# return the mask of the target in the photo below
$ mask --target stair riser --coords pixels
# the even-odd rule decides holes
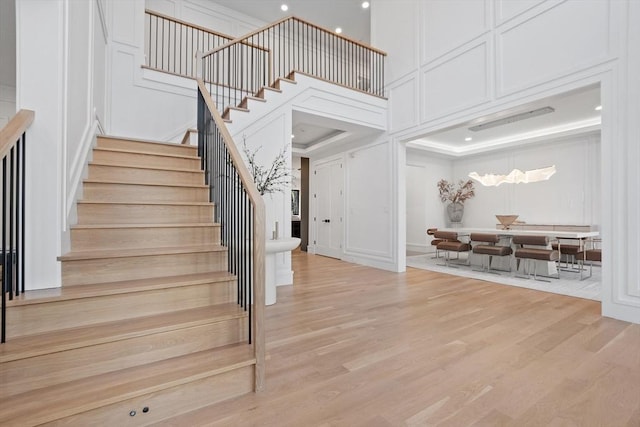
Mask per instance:
[[[235,281],[222,282],[172,288],[151,290],[127,294],[110,295],[99,297],[83,299],[80,303],[76,300],[62,301],[13,307],[9,307],[7,314],[7,335],[10,339],[25,335],[95,324],[99,323],[159,314],[170,311],[183,310],[224,303],[231,303],[236,301],[236,286]],[[47,319],[46,323],[41,321]]]
[[[112,249],[126,249],[152,247],[160,247],[190,245],[220,244],[220,228],[214,225],[207,227],[170,227],[120,228],[88,229],[71,229],[72,251]]]
[[[253,389],[254,375],[252,366],[246,366],[235,370],[156,392],[130,399],[63,419],[47,425],[56,426],[103,425],[126,427],[131,426],[143,426],[158,423],[164,420],[231,398],[250,393]],[[136,410],[136,416],[129,416],[131,410]],[[141,411],[144,407],[150,408],[146,414]]]
[[[152,153],[185,156],[197,156],[197,148],[187,145],[154,143],[139,141],[135,141],[124,139],[97,137],[97,147],[103,148],[127,150],[131,150]]]
[[[97,162],[131,166],[139,166],[160,167],[186,169],[200,170],[200,160],[197,158],[191,158],[171,157],[149,154],[121,152],[105,151],[94,148],[93,155],[93,161]]]
[[[3,363],[0,367],[0,377],[3,381],[0,390],[0,399],[63,382],[71,381],[155,362],[192,353],[216,348],[231,344],[247,342],[248,319],[244,317],[182,329],[132,338],[64,351]]]
[[[84,190],[84,199],[91,201],[107,201],[130,202],[159,201],[190,202],[204,202],[208,201],[208,188],[178,187],[141,185],[101,183],[85,182],[83,186]]]
[[[204,173],[201,171],[190,172],[139,168],[91,164],[89,167],[89,179],[94,180],[114,180],[128,182],[156,184],[173,184],[204,185]]]
[[[227,258],[226,251],[182,254],[161,255],[83,260],[66,260],[62,262],[62,282],[66,286],[112,282],[117,281],[152,278],[213,271],[226,271],[227,265]]]
[[[168,205],[108,204],[84,204],[80,203],[78,206],[78,224],[141,224],[141,223],[152,224],[191,223],[205,223],[212,222],[213,218],[213,209],[212,205],[196,206]]]

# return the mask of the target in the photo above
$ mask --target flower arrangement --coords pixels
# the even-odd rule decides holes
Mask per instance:
[[[291,171],[287,167],[286,146],[279,152],[269,168],[263,166],[258,164],[255,159],[256,153],[263,147],[259,147],[252,152],[246,145],[246,141],[243,141],[243,151],[247,160],[248,168],[253,178],[259,193],[263,195],[268,193],[283,192],[288,184],[291,176]]]
[[[475,196],[473,180],[469,180],[465,181],[461,180],[458,183],[457,189],[454,189],[454,184],[442,179],[437,184],[439,190],[440,198],[442,202],[450,201],[452,203],[463,203],[467,200]]]

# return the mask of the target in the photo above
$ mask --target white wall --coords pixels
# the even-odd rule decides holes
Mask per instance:
[[[74,206],[86,161],[98,127],[98,111],[104,111],[104,105],[95,105],[95,100],[104,100],[104,78],[94,72],[94,66],[104,66],[104,47],[106,43],[100,9],[103,5],[100,0],[77,2],[66,0],[18,0],[16,4],[17,54],[17,106],[35,111],[35,121],[28,131],[27,182],[26,255],[27,259],[26,284],[28,289],[50,288],[60,286],[60,265],[56,258],[69,250],[69,226],[75,218]]]
[[[15,0],[5,0],[0,2],[0,58],[3,58],[0,62],[0,129],[6,124],[16,112],[16,41]]]
[[[28,290],[60,286],[60,266],[56,259],[61,253],[61,233],[63,221],[62,173],[64,116],[62,112],[64,72],[64,6],[62,1],[40,0],[20,0],[16,3],[17,15],[17,106],[21,109],[35,110],[35,121],[28,130],[26,168],[26,231],[25,253],[26,261],[25,284]]]
[[[111,42],[108,53],[110,60],[109,90],[107,132],[116,135],[155,140],[179,142],[187,129],[196,127],[196,82],[192,80],[142,68],[145,63],[145,6],[152,10],[228,34],[243,34],[262,25],[262,22],[205,0],[132,0],[130,1],[111,1],[112,12],[109,23]]]
[[[470,172],[506,174],[515,168],[525,171],[555,165],[557,172],[547,181],[525,184],[503,184],[497,187],[485,187],[474,181],[477,195],[465,203],[464,225],[472,227],[487,227],[494,228],[496,223],[495,214],[519,214],[518,220],[533,224],[560,224],[593,225],[599,230],[601,217],[600,154],[600,138],[599,133],[560,140],[550,140],[523,147],[456,159],[453,163],[453,176],[464,180]]]
[[[220,5],[211,0],[145,0],[145,8],[191,23],[196,24],[233,37],[238,37],[264,25],[266,23]]]
[[[640,263],[628,262],[640,254],[640,225],[636,220],[640,211],[637,194],[640,153],[637,142],[640,131],[639,112],[640,84],[635,76],[640,75],[640,3],[633,0],[508,1],[504,0],[453,1],[408,1],[372,0],[372,44],[390,53],[387,71],[389,96],[391,103],[391,135],[398,141],[405,141],[479,117],[545,97],[593,84],[601,84],[603,111],[601,154],[601,220],[604,252],[603,275],[603,314],[640,323]]]
[[[453,162],[449,159],[439,155],[416,150],[408,150],[407,156],[406,197],[406,244],[407,250],[423,252],[431,251],[430,241],[433,239],[425,234],[428,228],[443,228],[447,226],[446,214],[444,205],[440,200],[436,184],[441,179],[453,180]]]

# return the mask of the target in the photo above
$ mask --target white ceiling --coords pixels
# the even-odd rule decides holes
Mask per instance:
[[[524,105],[470,121],[448,129],[425,135],[408,143],[409,147],[433,151],[453,156],[462,156],[510,146],[536,142],[541,139],[571,135],[600,129],[601,119],[601,112],[594,109],[600,105],[600,88],[592,86],[567,93],[543,99]],[[499,126],[477,131],[470,131],[469,127],[482,123],[548,106],[555,108],[554,112]],[[465,141],[470,137],[472,141]]]
[[[303,156],[309,154],[314,151],[326,148],[338,142],[342,145],[381,133],[378,129],[374,129],[370,127],[314,115],[293,110],[293,124],[292,133],[295,137],[291,140],[294,154]]]
[[[362,0],[213,0],[217,3],[265,22],[270,23],[287,16],[295,16],[333,31],[337,26],[343,29],[342,35],[367,44],[370,39],[370,10],[361,8]],[[288,11],[284,12],[280,8],[283,3],[288,5]]]

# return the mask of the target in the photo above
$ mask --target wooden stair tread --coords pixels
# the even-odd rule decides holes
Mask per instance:
[[[43,423],[100,407],[202,379],[252,365],[256,363],[251,346],[246,344],[235,344],[211,350],[206,350],[148,364],[107,373],[16,395],[4,400],[1,423],[18,422],[22,425],[31,425]]]
[[[250,110],[246,108],[233,106],[231,106],[227,107],[228,110],[232,110],[244,112],[249,112]]]
[[[95,200],[79,200],[77,204],[108,204],[137,205],[156,205],[179,206],[213,206],[213,203],[209,202],[187,201],[131,201],[119,201],[99,200]]]
[[[297,84],[297,81],[294,80],[289,78],[283,77],[279,77],[278,80],[284,82],[286,82],[292,84]]]
[[[185,147],[185,145],[175,143],[158,141],[142,139],[125,137],[121,137],[106,135],[99,135],[96,139],[107,139],[120,141],[124,141],[145,143],[161,145],[176,147]],[[193,146],[186,145],[187,148],[191,148],[197,151],[197,147]],[[194,129],[189,129],[189,131],[194,131]]]
[[[156,187],[171,187],[186,188],[209,189],[208,185],[202,184],[195,184],[157,183],[135,182],[131,181],[107,180],[95,179],[84,179],[84,184],[90,183],[99,184],[106,184],[129,185],[151,186]]]
[[[132,280],[75,286],[28,291],[17,296],[12,300],[7,302],[9,307],[46,303],[54,301],[62,301],[88,298],[111,295],[124,294],[160,289],[167,289],[208,283],[223,282],[236,279],[236,276],[225,271],[216,271],[212,272],[199,273]]]
[[[220,245],[186,245],[188,246],[169,247],[138,248],[128,249],[110,249],[102,250],[72,251],[62,256],[58,257],[58,261],[90,260],[91,259],[117,258],[138,257],[142,256],[165,255],[213,252],[221,252],[228,249]]]
[[[162,314],[115,321],[68,329],[64,329],[14,338],[0,346],[0,363],[84,347],[176,330],[234,319],[246,318],[247,314],[236,302],[200,307],[187,310],[168,312]]]
[[[188,159],[201,160],[197,155],[192,156],[171,154],[163,153],[158,153],[145,151],[125,149],[118,149],[108,148],[96,147],[92,150],[96,151],[111,152],[133,154],[137,154],[154,156],[163,157],[175,158]]]
[[[263,86],[258,92],[257,97],[261,98],[265,90],[266,91],[270,91],[278,93],[282,93],[282,90],[267,86]]]
[[[165,167],[145,165],[138,165],[122,164],[113,162],[103,161],[92,161],[88,162],[89,166],[98,166],[115,167],[133,169],[157,170],[161,171],[176,172],[181,172],[199,174],[205,173],[200,169],[189,168],[169,167]]]
[[[202,228],[207,227],[220,227],[219,223],[210,222],[206,223],[157,223],[131,224],[127,223],[99,224],[77,224],[70,227],[72,229],[120,229],[151,228],[179,228],[198,227]]]

